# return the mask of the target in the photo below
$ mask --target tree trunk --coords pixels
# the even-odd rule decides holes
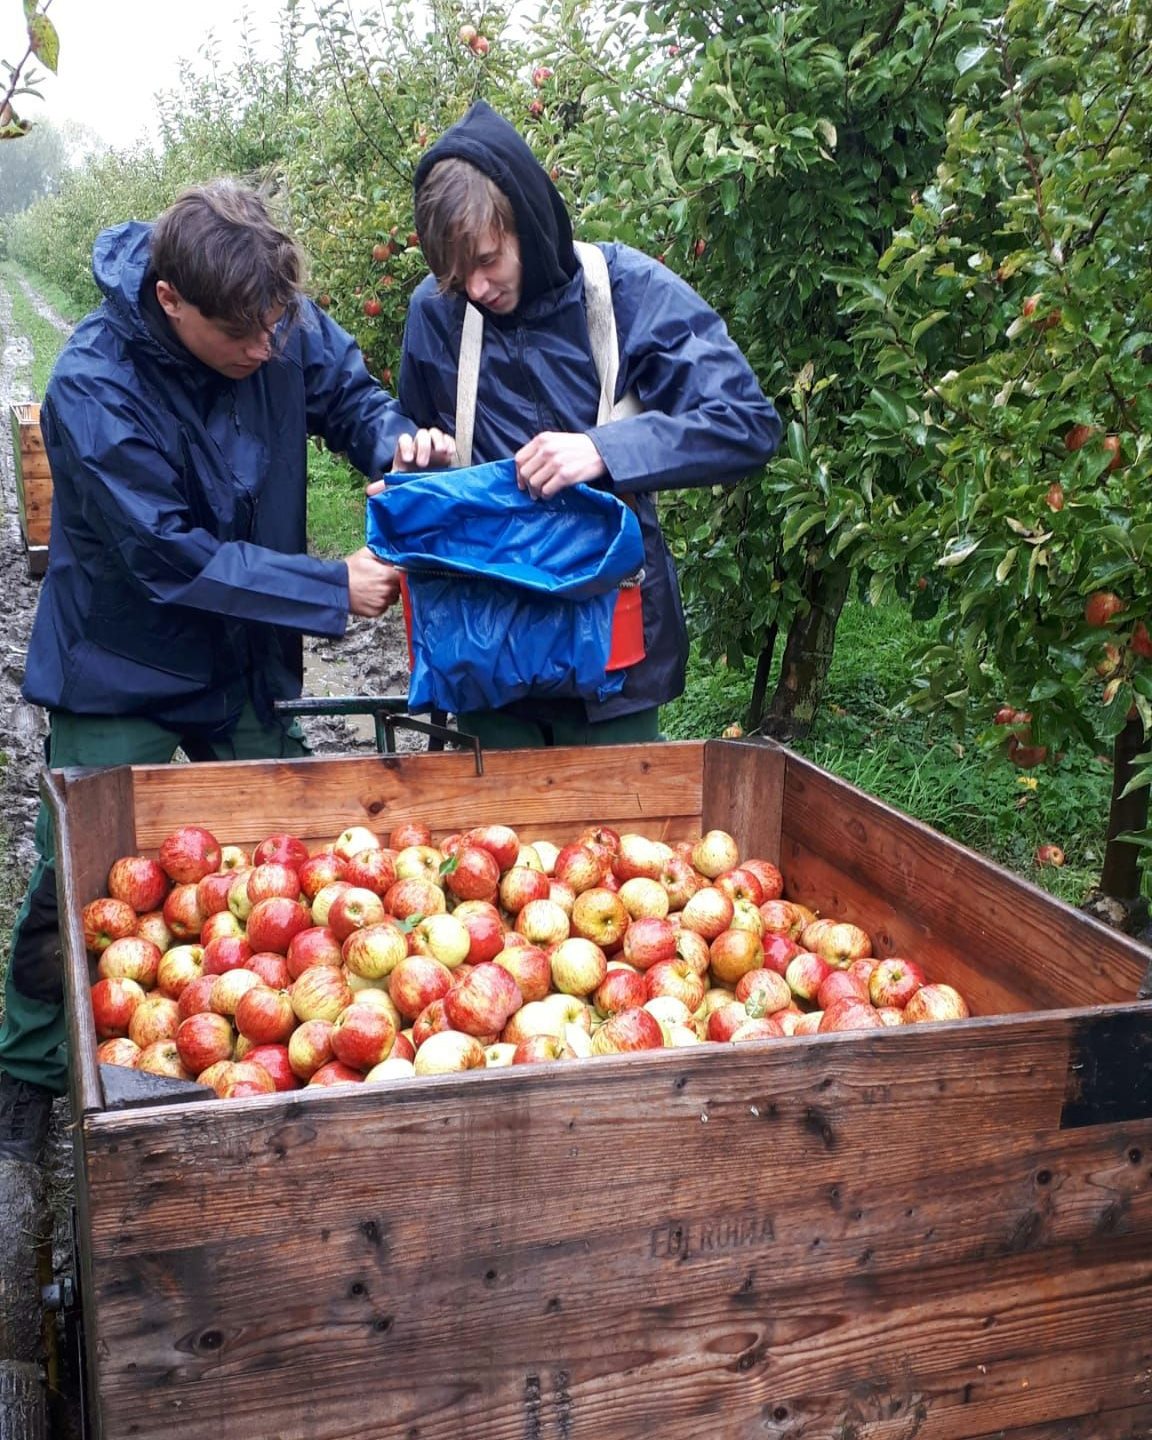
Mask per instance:
[[[822,570],[810,570],[806,575],[803,588],[810,607],[807,613],[794,619],[789,629],[780,674],[768,714],[763,724],[763,733],[785,742],[806,738],[814,721],[832,661],[837,624],[848,593],[851,573],[846,566],[835,566]]]
[[[1139,898],[1141,889],[1141,876],[1138,847],[1119,839],[1122,834],[1143,831],[1147,825],[1149,806],[1149,790],[1143,786],[1125,797],[1123,793],[1132,776],[1133,760],[1146,748],[1141,723],[1133,719],[1114,741],[1113,764],[1113,784],[1105,853],[1099,889],[1106,895],[1127,902]]]
[[[758,733],[763,720],[768,681],[774,656],[778,627],[774,622],[766,632],[764,644],[758,656],[753,688],[745,723],[747,733]]]

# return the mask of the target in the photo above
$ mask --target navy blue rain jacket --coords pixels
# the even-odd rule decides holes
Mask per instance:
[[[231,381],[203,364],[141,310],[140,293],[149,262],[149,226],[131,222],[102,233],[94,249],[94,273],[106,299],[77,329],[61,353],[47,390],[41,420],[54,486],[50,555],[27,657],[24,694],[31,703],[80,714],[139,715],[194,733],[227,733],[250,694],[266,721],[274,699],[295,697],[301,690],[301,633],[341,635],[347,624],[349,595],[346,565],[306,555],[306,436],[319,435],[370,477],[389,468],[397,437],[415,428],[367,372],[355,340],[309,302],[277,353],[248,379]]]
[[[582,271],[574,256],[567,213],[549,177],[515,129],[481,101],[421,159],[416,186],[439,159],[454,155],[478,166],[509,196],[517,222],[525,283],[519,307],[509,316],[485,315],[472,458],[474,465],[508,458],[541,431],[583,432],[591,436],[607,467],[608,478],[597,483],[635,506],[646,548],[642,603],[646,659],[629,670],[622,690],[604,701],[586,700],[588,719],[602,720],[663,704],[683,692],[688,641],[675,567],[660,530],[653,493],[669,489],[734,483],[759,468],[777,449],[781,429],[778,417],[721,319],[688,284],[653,259],[623,244],[605,244],[620,352],[616,401],[632,390],[646,413],[598,427],[599,382],[588,336]],[[432,276],[418,286],[408,310],[398,395],[402,408],[419,424],[454,432],[458,360],[466,301],[462,295],[441,295]]]

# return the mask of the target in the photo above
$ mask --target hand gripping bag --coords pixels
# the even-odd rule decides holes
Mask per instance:
[[[643,545],[636,514],[612,495],[579,484],[546,501],[535,501],[517,487],[514,462],[510,460],[456,470],[391,476],[386,490],[368,500],[367,543],[376,555],[406,571],[410,603],[412,666],[408,703],[414,712],[436,707],[453,713],[506,706],[529,695],[552,698],[605,698],[623,687],[624,672],[607,670],[614,608],[620,584],[635,580],[643,565]]]

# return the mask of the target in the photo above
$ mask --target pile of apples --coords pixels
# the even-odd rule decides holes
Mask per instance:
[[[83,908],[84,941],[97,960],[91,999],[100,1061],[201,1083],[225,1098],[314,1086],[386,1081],[467,1070],[719,1042],[745,1042],[967,1017],[967,1003],[952,986],[930,983],[915,960],[875,957],[865,931],[783,898],[782,873],[768,860],[741,857],[734,837],[718,829],[677,845],[594,825],[560,848],[546,839],[524,844],[509,826],[489,823],[434,843],[428,826],[414,821],[397,825],[386,838],[356,825],[316,852],[290,833],[271,834],[249,853],[196,825],[181,825],[164,840],[156,857],[126,855],[111,865],[106,894]]]

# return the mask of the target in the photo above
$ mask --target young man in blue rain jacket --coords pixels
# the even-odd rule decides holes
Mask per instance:
[[[688,641],[675,568],[660,531],[654,497],[659,490],[733,483],[759,469],[779,445],[780,421],[720,318],[689,285],[656,261],[623,244],[604,244],[620,355],[615,401],[631,393],[643,413],[597,425],[600,385],[587,325],[584,274],[574,246],[570,218],[557,189],[516,130],[485,103],[479,101],[422,158],[415,176],[416,227],[432,274],[416,289],[408,313],[398,394],[402,408],[420,424],[456,432],[458,362],[466,306],[478,306],[484,321],[472,450],[474,464],[515,457],[519,486],[544,502],[570,484],[587,483],[604,488],[634,506],[644,538],[645,562],[642,586],[643,658],[628,666],[623,687],[609,697],[532,698],[498,710],[467,712],[457,722],[490,746],[616,743],[658,738],[658,707],[683,692]]]
[[[40,416],[54,484],[50,553],[27,658],[23,695],[50,711],[49,763],[56,767],[168,762],[180,746],[192,760],[269,758],[304,754],[302,738],[274,715],[274,701],[300,695],[303,633],[339,636],[351,615],[378,616],[398,597],[398,575],[364,549],[335,562],[306,554],[306,445],[317,434],[371,478],[391,468],[425,468],[451,459],[452,443],[437,431],[419,430],[369,375],[354,340],[303,295],[302,257],[255,192],[228,180],[188,190],[152,225],[129,222],[102,233],[94,248],[94,274],[106,299],[76,330],[58,359]],[[43,809],[37,824],[38,861],[13,933],[0,1038],[0,1157],[35,1161],[46,1130],[50,1100],[65,1089],[67,1068],[51,825]]]

